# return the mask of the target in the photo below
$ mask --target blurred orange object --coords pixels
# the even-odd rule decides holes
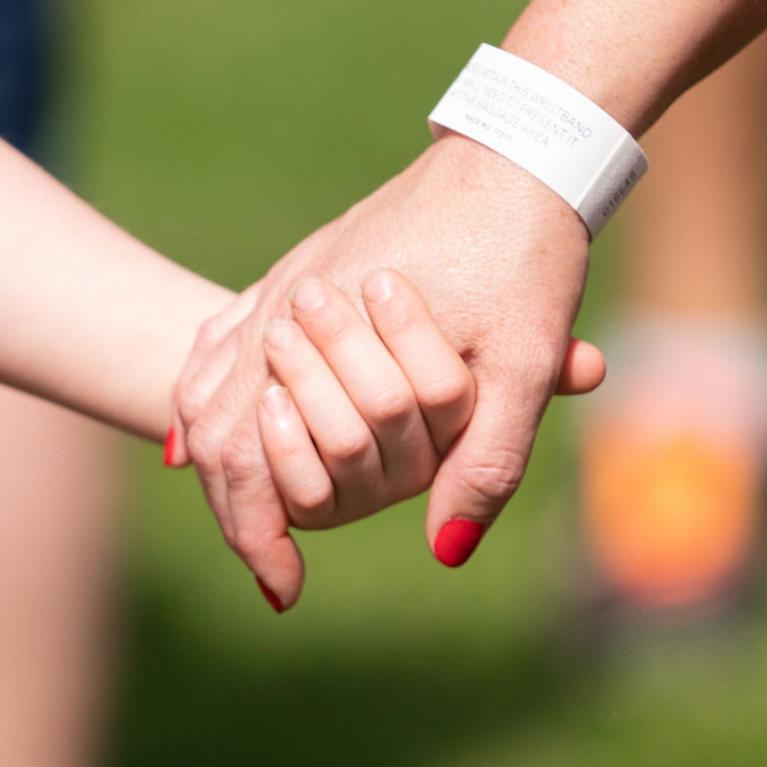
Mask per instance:
[[[664,607],[697,604],[710,601],[725,594],[741,574],[755,544],[759,522],[761,479],[761,461],[750,440],[710,436],[693,429],[670,428],[667,432],[653,430],[643,433],[614,418],[592,426],[584,445],[582,483],[585,530],[594,563],[611,590],[622,600],[644,607]]]

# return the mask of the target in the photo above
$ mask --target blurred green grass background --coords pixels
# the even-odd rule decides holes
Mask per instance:
[[[434,564],[423,543],[423,498],[346,529],[300,536],[307,558],[308,583],[300,607],[278,618],[270,612],[247,573],[224,547],[191,473],[166,474],[156,446],[131,447],[133,470],[125,513],[127,524],[126,611],[110,763],[117,765],[338,765],[442,767],[767,764],[767,616],[760,600],[751,617],[727,628],[678,631],[642,641],[622,640],[597,653],[574,615],[581,574],[574,548],[577,518],[572,416],[582,405],[559,401],[549,412],[524,486],[473,562],[457,573]],[[163,253],[236,289],[251,282],[292,245],[402,168],[428,143],[424,116],[479,41],[498,41],[522,3],[496,0],[356,3],[345,0],[274,2],[197,0],[178,3],[141,0],[76,0],[57,17],[54,126],[67,151],[63,178],[95,205]],[[612,230],[598,244],[580,327],[588,335],[609,311],[620,241]]]

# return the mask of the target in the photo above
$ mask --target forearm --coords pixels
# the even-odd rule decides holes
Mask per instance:
[[[533,0],[504,39],[504,48],[538,65],[572,85],[597,103],[636,136],[640,135],[661,115],[674,99],[738,51],[767,26],[767,3],[760,0],[687,1],[683,0],[568,0]]]
[[[162,257],[111,223],[25,158],[0,141],[0,209],[3,223],[0,229],[0,379],[130,431],[154,438],[162,437],[168,425],[172,388],[200,324],[231,300],[231,293]]]

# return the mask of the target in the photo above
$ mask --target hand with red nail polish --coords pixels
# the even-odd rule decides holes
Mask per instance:
[[[540,419],[554,391],[579,392],[596,388],[605,372],[600,351],[569,336],[586,274],[588,237],[578,217],[551,191],[504,160],[460,137],[446,136],[402,174],[338,220],[318,231],[281,260],[247,298],[205,327],[177,391],[175,462],[194,461],[226,539],[286,607],[296,603],[303,579],[301,556],[289,532],[289,527],[323,528],[355,520],[432,486],[425,530],[436,558],[453,568],[466,561],[520,482]]]
[[[319,277],[299,280],[288,292],[285,307],[264,324],[262,345],[270,374],[247,375],[252,356],[240,371],[244,343],[252,355],[260,349],[242,331],[261,311],[255,289],[206,326],[178,386],[176,414],[166,447],[166,461],[178,466],[192,457],[225,537],[255,574],[268,603],[279,613],[296,602],[304,575],[300,554],[288,531],[290,526],[317,529],[348,523],[428,489],[445,455],[471,418],[475,399],[475,381],[466,363],[440,330],[422,298],[409,281],[393,270],[376,270],[364,281],[360,297],[366,315],[339,289]],[[486,525],[481,520],[449,519],[433,544],[436,558],[452,568],[464,563],[478,544]],[[241,320],[250,308],[251,318]]]
[[[228,339],[191,366],[178,390],[177,416],[166,445],[166,462],[178,463],[187,448],[227,539],[257,576],[257,581],[267,601],[278,613],[295,603],[302,578],[301,556],[288,532],[289,526],[314,529],[334,527],[363,517],[428,488],[444,454],[468,422],[474,405],[475,382],[464,361],[442,334],[414,286],[395,272],[380,270],[365,280],[362,293],[369,323],[350,299],[333,285],[318,278],[300,280],[290,293],[291,318],[276,316],[265,325],[262,344],[272,377],[240,400],[241,408],[230,420],[223,418],[220,398],[226,396],[231,414],[234,397],[220,377]],[[178,435],[186,435],[184,448]]]

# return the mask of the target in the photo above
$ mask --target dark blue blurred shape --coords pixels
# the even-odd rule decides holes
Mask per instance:
[[[37,0],[0,0],[0,136],[25,152],[31,152],[40,118],[43,92],[43,57],[44,51],[41,3]]]

